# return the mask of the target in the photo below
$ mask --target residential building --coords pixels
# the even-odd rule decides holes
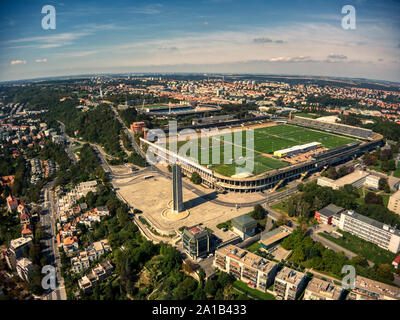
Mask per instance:
[[[107,260],[96,265],[96,267],[87,275],[78,280],[78,285],[81,290],[85,292],[89,292],[92,290],[93,286],[95,283],[104,279],[112,273],[113,267],[109,261]]]
[[[30,273],[32,272],[33,268],[33,264],[31,260],[27,258],[24,257],[17,260],[16,267],[17,272],[20,278],[25,281],[28,282],[30,282]]]
[[[397,214],[400,214],[400,190],[394,193],[394,194],[390,196],[388,204],[388,209],[392,211]]]
[[[285,225],[279,227],[268,232],[264,232],[261,234],[260,241],[260,245],[263,249],[267,250],[274,246],[278,244],[282,241],[292,233],[293,229]]]
[[[366,278],[361,276],[357,276],[355,280],[355,287],[350,292],[348,296],[348,300],[400,300],[400,288]]]
[[[185,228],[183,232],[182,237],[183,248],[188,255],[193,259],[201,257],[205,257],[211,250],[211,240],[208,231],[203,228],[199,226],[195,226],[190,228]]]
[[[216,251],[213,263],[213,266],[221,270],[230,274],[236,278],[261,291],[265,292],[272,283],[277,272],[278,265],[274,262],[261,257],[257,255],[233,245],[228,245]]]
[[[9,212],[13,212],[12,211],[17,209],[18,205],[18,199],[13,197],[14,196],[10,195],[6,198],[7,203],[7,207]]]
[[[276,294],[276,298],[280,300],[296,300],[300,295],[304,289],[306,282],[306,275],[303,273],[294,270],[287,267],[283,267],[283,269],[276,275],[274,285],[274,291]]]
[[[108,252],[111,252],[111,248],[108,244],[108,240],[104,239],[94,243],[89,247],[85,250],[81,252],[75,257],[71,258],[71,264],[73,273],[78,273],[90,267],[90,263],[91,263],[99,258],[104,254]]]
[[[399,230],[370,218],[356,213],[351,210],[341,212],[341,217],[339,225],[339,229],[350,233],[365,240],[373,243],[386,250],[396,253],[400,250],[400,234]]]
[[[238,234],[241,238],[243,241],[247,238],[255,235],[255,231],[257,226],[257,223],[255,219],[246,214],[239,216],[232,219],[232,228],[234,232]]]
[[[315,219],[321,224],[325,224],[329,225],[333,223],[333,217],[336,216],[338,220],[340,219],[340,215],[344,210],[344,208],[337,206],[333,204],[329,204],[329,205],[315,212]]]
[[[339,286],[337,286],[327,281],[322,280],[314,277],[308,284],[305,290],[304,300],[339,300],[343,299],[344,295],[344,289]]]
[[[10,245],[7,251],[5,256],[8,267],[12,270],[16,269],[17,260],[23,257],[28,254],[30,246],[31,246],[32,242],[32,238],[26,238],[22,237],[20,238],[14,239],[10,241]]]

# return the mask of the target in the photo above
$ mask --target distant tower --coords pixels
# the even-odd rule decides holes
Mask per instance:
[[[289,117],[289,121],[293,120],[292,119],[292,112],[290,112]]]
[[[173,212],[178,213],[182,211],[183,211],[182,192],[182,179],[181,168],[178,164],[174,163],[172,168],[173,178],[173,206],[172,208]]]
[[[103,98],[103,94],[101,86],[100,89],[100,97]]]

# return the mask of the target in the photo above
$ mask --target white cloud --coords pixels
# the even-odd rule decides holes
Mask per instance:
[[[12,65],[26,64],[26,60],[14,60],[9,63]]]
[[[45,59],[36,59],[35,62],[38,63],[46,63],[47,62],[47,58],[43,58]]]

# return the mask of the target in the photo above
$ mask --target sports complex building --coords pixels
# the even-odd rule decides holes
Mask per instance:
[[[236,168],[241,166],[233,159],[227,163],[223,161],[218,164],[201,163],[202,153],[214,151],[215,141],[220,142],[224,139],[217,135],[210,137],[210,148],[199,148],[197,159],[187,156],[183,156],[157,144],[141,138],[141,144],[147,144],[161,158],[168,162],[172,163],[176,161],[181,165],[182,172],[189,177],[194,171],[198,172],[202,180],[202,184],[219,191],[248,192],[254,192],[276,188],[290,181],[303,178],[309,174],[324,170],[330,166],[339,164],[363,155],[380,146],[384,145],[383,136],[367,129],[340,124],[327,123],[313,119],[300,117],[295,117],[290,120],[259,120],[250,119],[245,123],[240,123],[236,127],[230,123],[225,126],[233,131],[238,130],[244,133],[249,129],[254,129],[254,144],[253,153],[254,169],[251,174],[243,175],[235,174]],[[295,164],[284,153],[285,149],[294,150],[290,155],[301,159]],[[245,134],[243,134],[243,158],[248,152],[245,142]],[[225,127],[223,122],[215,125],[219,129]],[[300,153],[308,152],[306,157]],[[221,161],[223,152],[221,152]]]

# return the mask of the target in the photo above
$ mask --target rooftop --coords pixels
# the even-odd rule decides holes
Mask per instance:
[[[276,279],[282,280],[297,286],[298,285],[299,285],[301,281],[305,276],[305,274],[301,272],[296,271],[287,267],[283,267],[283,269],[277,274]]]
[[[337,206],[333,204],[329,204],[329,205],[325,207],[320,210],[316,211],[320,214],[326,216],[331,216],[336,215],[343,211],[344,209],[344,208]]]
[[[231,220],[233,225],[234,224],[241,226],[252,226],[257,224],[256,220],[249,216],[250,215],[244,214],[243,215],[236,217]]]
[[[341,295],[342,289],[341,287],[335,286],[335,285],[331,283],[317,278],[313,278],[308,284],[306,290],[308,290],[321,296],[322,296],[333,299],[334,300],[338,300],[339,296]]]
[[[351,210],[348,210],[341,213],[345,215],[358,220],[375,227],[377,228],[396,235],[400,236],[400,232],[399,230],[392,227],[376,220],[372,219],[368,217],[357,213]]]
[[[356,292],[362,294],[364,290],[373,293],[381,295],[388,297],[392,299],[400,300],[400,288],[396,287],[383,283],[366,278],[361,276],[357,276],[356,278],[355,285],[355,289],[352,290]],[[362,290],[361,292],[358,290]]]

